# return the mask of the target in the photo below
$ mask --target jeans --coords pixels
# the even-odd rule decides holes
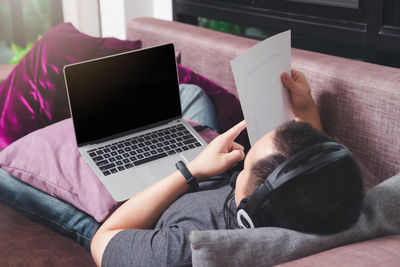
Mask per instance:
[[[217,114],[214,106],[211,101],[207,96],[205,92],[199,87],[195,85],[181,84],[180,87],[180,95],[183,117],[213,129],[219,133],[219,127],[217,118]]]
[[[0,169],[0,199],[9,204],[28,217],[59,232],[64,235],[70,237],[80,244],[89,249],[91,240],[100,225],[93,217],[81,211],[69,204],[22,182]]]
[[[92,238],[101,224],[94,219],[93,217],[69,204],[20,181],[0,168],[0,199],[12,206],[28,217],[62,234],[71,238],[88,249],[90,249],[90,243]],[[183,115],[186,118],[214,129],[218,129],[218,126],[215,109],[205,93],[197,86],[184,84],[180,86],[180,91]]]

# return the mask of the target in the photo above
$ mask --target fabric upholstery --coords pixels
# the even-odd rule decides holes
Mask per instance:
[[[319,108],[324,128],[329,134],[337,138],[349,147],[360,161],[368,169],[369,174],[364,172],[365,187],[369,188],[400,171],[400,69],[376,65],[332,56],[297,50],[293,55],[292,65],[304,72],[309,81],[312,89],[313,97]]]
[[[363,165],[362,170],[366,190],[400,171],[400,105],[400,69],[381,66],[363,62],[296,49],[292,48],[292,67],[304,72],[310,83],[312,93],[321,114],[323,125],[327,133],[335,137],[347,145]],[[237,96],[236,90],[230,66],[230,61],[257,43],[258,41],[226,34],[177,22],[169,22],[151,18],[141,18],[130,21],[127,31],[127,37],[132,40],[140,37],[144,46],[148,46],[171,42],[175,44],[176,50],[182,54],[182,64],[217,83]]]
[[[400,235],[391,235],[384,237],[375,239],[340,247],[313,255],[287,263],[279,265],[279,267],[302,267],[319,266],[323,263],[324,266],[334,267],[335,266],[339,267],[343,266],[362,267],[386,266],[387,267],[399,265],[400,250]]]
[[[12,142],[33,131],[69,117],[70,115],[63,73],[63,67],[68,64],[140,48],[140,41],[123,41],[113,38],[95,38],[84,34],[75,29],[70,23],[60,24],[49,31],[37,42],[20,63],[16,66],[8,77],[0,86],[0,147],[4,148]]]
[[[55,266],[63,266],[86,267],[95,266],[90,253],[82,246],[76,243],[72,240],[35,222],[28,219],[23,215],[17,212],[0,200],[0,241],[0,258],[1,266],[27,266],[32,267]]]
[[[308,234],[286,229],[271,227],[252,229],[205,231],[192,231],[190,237],[192,248],[192,259],[195,266],[269,266],[300,258],[332,248],[382,236],[400,234],[400,212],[398,208],[400,204],[400,173],[378,185],[366,193],[360,219],[349,229],[334,235],[320,235]]]

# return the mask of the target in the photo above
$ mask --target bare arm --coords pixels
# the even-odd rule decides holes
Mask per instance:
[[[290,77],[287,73],[282,73],[281,78],[283,84],[289,89],[291,100],[292,111],[294,115],[296,120],[310,123],[312,126],[321,131],[323,131],[322,125],[320,117],[319,112],[312,98],[309,85],[307,80],[303,73],[294,69],[292,69]]]
[[[92,240],[91,247],[92,256],[96,264],[100,267],[104,251],[109,241],[119,232],[125,229],[152,229],[165,210],[176,200],[186,192],[189,188],[184,177],[179,171],[175,172],[143,191],[126,202],[113,213],[99,229]],[[189,170],[196,178],[198,182],[209,178],[223,172],[244,158],[243,147],[233,141],[245,127],[244,120],[227,132],[219,136],[204,149],[202,153],[186,166]]]

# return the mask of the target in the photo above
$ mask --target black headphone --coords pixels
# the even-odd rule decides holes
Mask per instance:
[[[260,207],[266,200],[272,191],[275,190],[285,183],[305,173],[318,168],[347,156],[352,156],[352,154],[347,148],[336,142],[322,142],[310,146],[291,156],[276,168],[255,191],[255,192],[241,201],[237,209],[237,221],[240,228],[253,228],[265,225],[266,221],[262,216],[258,216],[257,213]]]

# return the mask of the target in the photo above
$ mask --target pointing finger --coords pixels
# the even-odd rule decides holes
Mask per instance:
[[[224,134],[227,138],[233,141],[246,127],[245,121],[243,120],[224,133]]]

